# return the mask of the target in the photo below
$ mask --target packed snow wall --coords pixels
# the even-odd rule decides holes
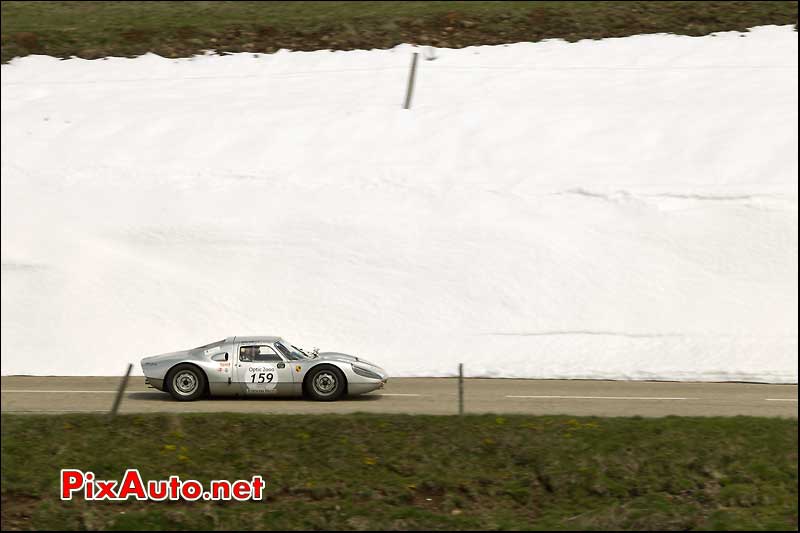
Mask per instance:
[[[353,353],[383,365],[394,377],[451,375],[460,361],[471,376],[797,382],[797,269],[798,73],[797,34],[792,27],[765,27],[704,37],[653,35],[572,43],[558,41],[437,50],[435,61],[420,61],[412,110],[401,110],[412,46],[370,51],[216,55],[171,60],[152,55],[91,61],[32,56],[2,66],[2,375],[111,375],[144,356],[195,346],[236,334],[282,335],[297,345]]]

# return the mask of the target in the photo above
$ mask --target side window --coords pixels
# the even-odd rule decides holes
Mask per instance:
[[[254,346],[241,346],[239,354],[239,362],[252,362],[256,347]]]
[[[241,346],[240,351],[239,360],[246,362],[280,362],[284,360],[269,346],[265,345],[259,346]]]
[[[275,361],[280,362],[284,360],[269,346],[258,346],[258,352],[255,356],[255,361],[262,362],[271,362]]]

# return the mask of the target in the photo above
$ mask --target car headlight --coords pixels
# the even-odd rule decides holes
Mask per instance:
[[[364,368],[355,365],[351,365],[354,372],[359,375],[365,377],[378,380],[382,380],[382,377],[376,373]]]

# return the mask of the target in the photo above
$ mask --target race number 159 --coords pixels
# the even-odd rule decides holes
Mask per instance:
[[[259,373],[251,373],[251,383],[255,384],[259,384],[272,383],[274,377],[273,373],[257,372]]]

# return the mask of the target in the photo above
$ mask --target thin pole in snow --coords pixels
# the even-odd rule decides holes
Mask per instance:
[[[413,93],[415,81],[417,64],[418,57],[418,53],[414,51],[412,58],[408,80],[406,96],[404,104],[404,109],[410,109]]]

